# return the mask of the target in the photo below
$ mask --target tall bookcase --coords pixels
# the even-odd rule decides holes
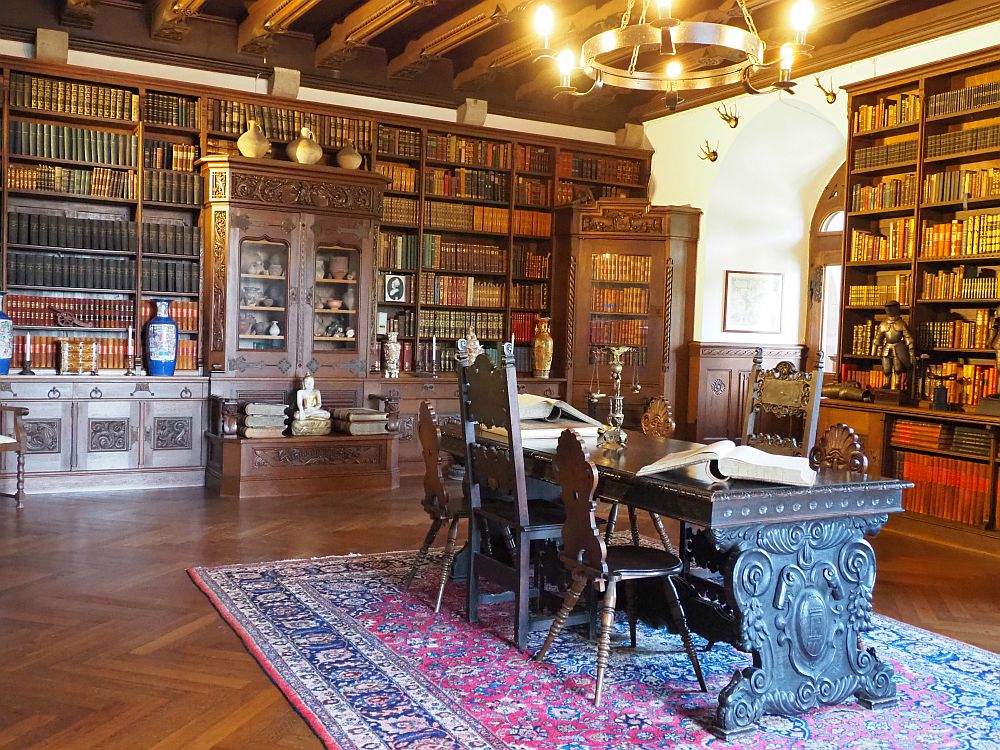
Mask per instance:
[[[908,492],[907,508],[914,513],[961,524],[997,528],[997,441],[1000,422],[984,397],[999,390],[996,353],[991,347],[993,313],[1000,304],[996,273],[1000,270],[1000,47],[848,87],[851,132],[849,137],[840,378],[876,388],[884,384],[879,359],[871,344],[886,301],[897,300],[916,342],[919,360],[910,407],[857,407],[860,421],[881,434],[871,441],[879,447],[882,471],[917,481],[917,488]],[[929,410],[938,382],[947,389],[948,412]],[[828,408],[851,409],[845,403]]]

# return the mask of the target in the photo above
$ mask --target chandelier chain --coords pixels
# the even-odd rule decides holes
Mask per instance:
[[[628,0],[626,8],[623,14],[620,28],[623,29],[627,26],[630,20],[631,12],[635,4],[635,0]]]
[[[746,3],[746,0],[736,0],[740,8],[749,31],[755,36],[759,36],[755,25]]]

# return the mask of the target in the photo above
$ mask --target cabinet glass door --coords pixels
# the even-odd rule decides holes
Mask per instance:
[[[240,283],[238,337],[240,350],[287,351],[287,313],[288,291],[287,274],[289,259],[289,246],[286,242],[246,237],[240,241]]]
[[[335,245],[318,244],[316,248],[315,265],[315,291],[313,295],[313,352],[358,352],[359,308],[363,302],[359,297],[360,253],[358,249]]]
[[[589,360],[591,364],[603,365],[608,363],[607,347],[632,347],[622,358],[626,366],[644,368],[649,360],[649,343],[650,286],[652,269],[652,257],[645,255],[600,252],[590,254],[592,284],[588,332]]]

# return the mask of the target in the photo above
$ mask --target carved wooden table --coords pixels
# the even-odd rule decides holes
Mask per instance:
[[[818,706],[837,704],[854,694],[865,708],[889,707],[897,702],[892,667],[878,659],[873,648],[862,648],[860,635],[871,629],[872,593],[876,571],[875,554],[864,536],[877,534],[891,513],[902,511],[902,490],[911,483],[842,472],[821,472],[814,487],[797,487],[736,480],[707,485],[680,472],[638,478],[634,472],[665,454],[692,447],[691,443],[631,433],[626,449],[599,448],[590,455],[600,471],[599,495],[618,498],[635,507],[679,519],[700,530],[686,535],[684,546],[700,568],[722,573],[722,585],[692,573],[686,578],[685,607],[691,629],[714,641],[724,641],[753,656],[753,665],[737,672],[720,694],[713,732],[726,739],[753,731],[763,714],[793,715]],[[554,443],[525,448],[527,474],[551,481]],[[445,427],[442,448],[459,456],[462,447],[453,426]]]
[[[217,491],[220,495],[244,498],[285,495],[322,494],[333,489],[394,489],[399,487],[398,453],[399,434],[387,433],[378,435],[360,436],[340,435],[269,438],[242,438],[208,435],[208,459],[206,473],[206,486]]]

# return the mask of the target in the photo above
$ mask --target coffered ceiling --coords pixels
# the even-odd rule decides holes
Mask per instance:
[[[70,33],[70,48],[238,73],[269,75],[274,65],[299,69],[305,86],[453,107],[468,97],[488,100],[490,112],[608,129],[666,114],[662,94],[605,89],[585,98],[553,97],[557,74],[552,61],[532,61],[532,50],[539,44],[532,28],[532,15],[540,0],[0,0],[0,37],[32,41],[35,27],[62,28]],[[814,0],[817,14],[808,41],[816,46],[812,58],[796,68],[796,77],[999,18],[998,0]],[[627,0],[547,0],[559,18],[552,46],[574,44],[600,30],[619,24]],[[788,41],[788,14],[793,0],[748,0],[758,29],[769,46]],[[741,22],[736,0],[673,0],[674,14],[684,19]],[[687,93],[680,109],[722,99],[740,92],[732,87]],[[663,64],[647,55],[642,64]]]

